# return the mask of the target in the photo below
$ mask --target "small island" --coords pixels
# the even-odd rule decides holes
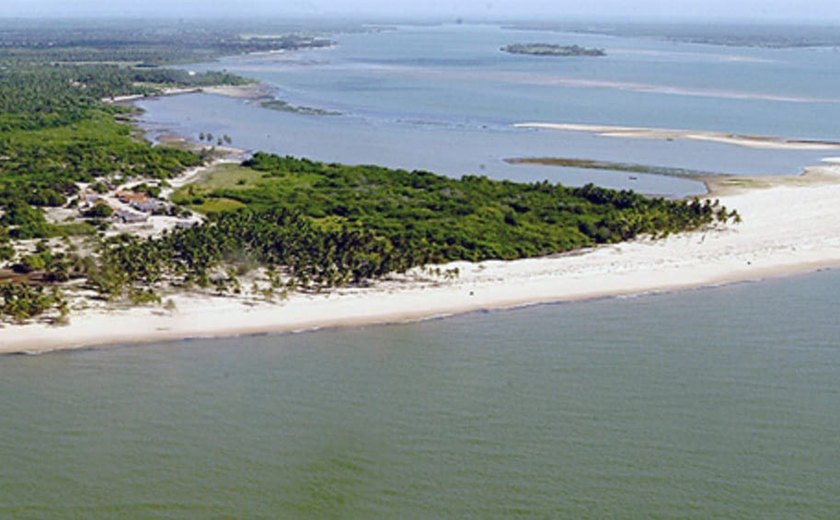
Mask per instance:
[[[322,116],[330,116],[343,115],[339,112],[313,107],[293,105],[286,101],[275,99],[269,99],[261,102],[261,107],[269,109],[279,111],[299,114],[303,115]]]
[[[605,50],[596,48],[587,48],[576,45],[566,46],[542,43],[534,43],[520,44],[512,44],[501,48],[502,51],[513,54],[517,54],[537,56],[574,57],[601,57],[606,56]]]

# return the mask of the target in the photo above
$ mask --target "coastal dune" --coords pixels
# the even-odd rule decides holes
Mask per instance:
[[[316,328],[399,322],[488,309],[508,308],[533,304],[677,290],[805,272],[840,265],[840,165],[812,168],[803,177],[719,180],[709,187],[725,206],[739,210],[743,223],[655,240],[645,239],[563,255],[507,262],[492,261],[475,264],[460,262],[446,267],[458,267],[461,275],[452,281],[404,280],[384,281],[371,288],[343,290],[321,295],[296,294],[281,303],[249,302],[234,299],[180,295],[172,298],[178,308],[171,312],[152,307],[121,310],[89,310],[73,315],[69,326],[54,327],[38,324],[0,328],[0,353],[40,353],[61,349],[206,337],[296,331]]]

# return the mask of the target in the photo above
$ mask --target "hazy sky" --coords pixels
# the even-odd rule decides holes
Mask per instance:
[[[193,15],[208,16],[221,16],[265,14],[293,16],[354,16],[409,17],[418,16],[442,18],[462,17],[467,18],[586,18],[607,16],[611,18],[726,18],[753,19],[759,21],[787,20],[820,21],[828,23],[840,23],[840,1],[835,0],[538,0],[180,0],[1,0],[0,16],[10,17],[73,16],[169,16],[184,17]]]

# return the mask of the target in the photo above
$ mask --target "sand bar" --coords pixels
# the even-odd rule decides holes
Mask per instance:
[[[87,311],[73,316],[70,326],[56,328],[39,324],[0,328],[0,353],[28,352],[34,353],[96,345],[117,345],[191,338],[292,331],[316,328],[395,322],[489,309],[506,308],[532,304],[675,290],[746,280],[753,280],[840,266],[840,166],[827,166],[810,170],[805,176],[792,178],[729,179],[711,187],[727,207],[737,208],[745,221],[723,229],[677,235],[659,241],[643,240],[601,247],[571,255],[506,262],[457,263],[462,275],[455,281],[437,283],[384,282],[374,288],[347,290],[332,295],[295,295],[281,304],[246,305],[234,299],[176,296],[177,311],[170,313],[157,309],[139,308],[117,311]]]
[[[150,99],[187,94],[204,93],[248,100],[254,100],[269,99],[273,98],[274,89],[266,84],[257,82],[240,85],[226,85],[199,87],[188,87],[184,88],[178,87],[166,88],[160,89],[160,93],[145,95],[147,94],[136,94],[101,98],[103,102],[111,104],[126,104],[145,99]]]
[[[230,86],[232,85],[221,86],[202,87],[201,92],[211,94],[242,99],[252,100],[273,99],[274,88],[263,83],[255,82],[250,84]]]
[[[633,127],[559,123],[542,123],[530,122],[514,124],[515,128],[525,128],[592,133],[607,137],[668,140],[689,140],[706,141],[760,149],[811,150],[835,150],[840,149],[840,142],[779,137],[736,134],[721,132]]]

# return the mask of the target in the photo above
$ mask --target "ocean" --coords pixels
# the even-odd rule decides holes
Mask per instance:
[[[152,345],[0,358],[0,518],[224,518],[833,518],[840,509],[840,340],[837,333],[839,272],[824,273],[670,294],[553,305],[467,315],[419,323],[229,339],[181,341]]]

